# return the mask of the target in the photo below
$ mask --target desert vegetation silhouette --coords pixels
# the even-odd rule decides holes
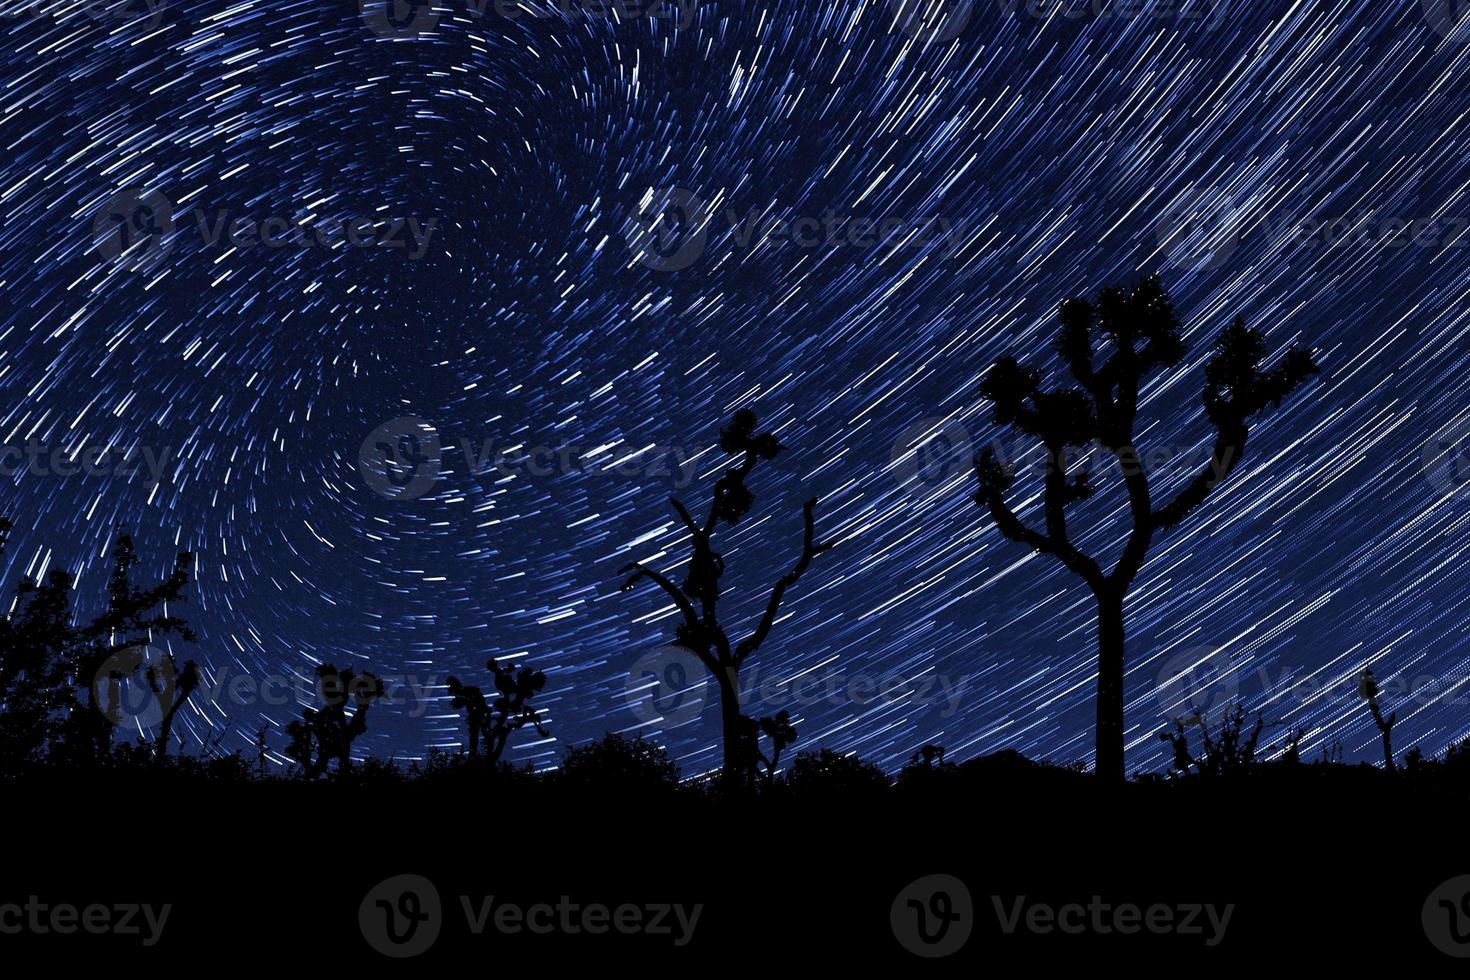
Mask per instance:
[[[787,591],[797,584],[816,558],[830,550],[832,544],[817,542],[814,529],[816,498],[807,499],[802,509],[803,531],[799,554],[792,567],[773,584],[759,622],[745,637],[734,642],[720,616],[721,583],[726,571],[724,558],[714,547],[718,528],[738,524],[754,506],[754,495],[745,482],[761,462],[775,459],[784,448],[773,433],[756,433],[757,417],[750,410],[740,410],[720,435],[720,447],[737,459],[716,482],[706,515],[698,522],[677,496],[669,501],[688,534],[690,553],[683,582],[677,584],[665,573],[644,562],[633,562],[620,569],[624,591],[633,589],[643,578],[653,582],[682,615],[672,641],[698,658],[715,681],[719,692],[723,738],[723,779],[729,789],[754,779],[756,764],[762,757],[756,742],[762,732],[771,739],[774,758],[797,736],[786,717],[751,720],[743,715],[739,698],[739,676],[741,670],[769,637]]]
[[[517,768],[505,760],[519,732],[552,738],[545,672],[491,658],[485,688],[449,676],[441,699],[463,722],[463,739],[398,763],[363,750],[374,707],[389,695],[376,674],[326,663],[314,667],[314,701],[283,726],[284,744],[270,745],[274,721],[256,718],[253,760],[219,750],[222,733],[201,743],[200,726],[178,722],[197,701],[207,673],[174,650],[197,641],[183,615],[194,559],[180,552],[163,578],[142,584],[133,540],[117,534],[104,597],[88,603],[65,571],[21,580],[0,625],[0,780],[49,779],[72,786],[109,775],[223,785],[448,787],[455,795],[495,779],[498,789],[665,799],[875,800],[1064,799],[1125,783],[1146,794],[1153,787],[1278,786],[1275,777],[1316,792],[1327,773],[1470,791],[1470,741],[1451,746],[1436,760],[1413,748],[1397,764],[1391,736],[1397,720],[1371,667],[1358,674],[1358,694],[1382,746],[1383,766],[1343,766],[1341,743],[1329,740],[1314,763],[1303,760],[1304,727],[1287,728],[1279,745],[1267,746],[1267,733],[1280,724],[1235,703],[1214,722],[1197,709],[1157,735],[1168,748],[1166,771],[1124,778],[1123,733],[1126,599],[1157,538],[1184,524],[1240,464],[1254,423],[1299,390],[1318,369],[1311,351],[1291,346],[1270,367],[1265,337],[1238,320],[1221,332],[1203,366],[1202,407],[1214,437],[1206,467],[1164,488],[1150,480],[1137,442],[1150,380],[1185,363],[1179,319],[1157,277],[1061,303],[1056,350],[1071,383],[1045,388],[1041,370],[1003,357],[983,377],[982,392],[993,404],[995,423],[1034,438],[1047,457],[1038,528],[1009,507],[1018,474],[990,450],[975,458],[976,499],[1004,536],[1058,560],[1090,586],[1096,605],[1098,673],[1095,762],[1089,775],[1082,763],[1052,764],[1005,751],[956,763],[937,742],[902,747],[910,762],[892,778],[870,762],[821,746],[792,754],[800,719],[785,710],[763,718],[745,714],[740,699],[741,672],[774,633],[787,598],[832,545],[816,536],[816,497],[802,506],[800,536],[786,569],[762,590],[758,619],[737,635],[721,603],[727,567],[718,542],[756,506],[750,480],[784,448],[749,410],[739,410],[720,432],[719,445],[731,457],[699,518],[676,496],[669,501],[682,529],[683,558],[666,567],[636,561],[618,570],[624,592],[650,581],[674,622],[671,641],[697,659],[719,690],[721,767],[689,779],[657,741],[615,733],[565,748],[558,765]],[[1068,535],[1068,508],[1093,494],[1087,471],[1069,472],[1070,451],[1099,445],[1120,464],[1129,503],[1120,559],[1110,570]],[[0,520],[0,552],[14,529]],[[201,750],[170,752],[192,740]],[[140,696],[153,710],[134,711]]]
[[[1145,563],[1155,538],[1182,525],[1231,474],[1246,451],[1250,424],[1299,389],[1319,369],[1310,349],[1291,347],[1275,368],[1265,368],[1267,347],[1264,335],[1238,319],[1221,332],[1204,367],[1203,410],[1215,433],[1209,462],[1169,499],[1158,502],[1137,443],[1140,402],[1148,380],[1179,365],[1187,354],[1177,314],[1158,277],[1148,277],[1132,287],[1105,288],[1095,299],[1071,298],[1061,303],[1055,348],[1073,384],[1044,388],[1042,371],[1006,356],[996,361],[983,381],[982,394],[994,404],[994,425],[1013,428],[1038,441],[1045,452],[1042,526],[1030,526],[1006,502],[1016,480],[1016,469],[988,447],[975,459],[976,502],[987,511],[1003,536],[1059,561],[1088,585],[1096,602],[1098,668],[1095,741],[1096,773],[1116,784],[1125,781],[1124,742],[1125,605],[1129,590]],[[1117,459],[1126,486],[1131,524],[1121,556],[1109,571],[1096,556],[1084,553],[1068,535],[1068,508],[1092,495],[1095,488],[1086,471],[1069,474],[1070,453],[1098,444]]]

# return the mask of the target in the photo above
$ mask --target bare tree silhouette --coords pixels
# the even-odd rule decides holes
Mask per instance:
[[[493,766],[499,762],[512,733],[530,723],[544,737],[551,737],[541,723],[538,710],[529,706],[528,701],[545,687],[545,674],[527,667],[502,666],[492,658],[486,663],[494,676],[495,686],[500,696],[488,704],[480,687],[463,685],[454,675],[447,678],[447,686],[452,696],[450,706],[465,711],[468,734],[468,749],[471,758],[479,758],[482,738],[488,762]]]
[[[1359,682],[1359,693],[1366,700],[1373,720],[1380,734],[1386,770],[1392,771],[1396,769],[1391,740],[1391,732],[1396,720],[1396,712],[1390,713],[1386,719],[1382,714],[1378,699],[1380,692],[1375,676],[1371,668],[1365,668]]]
[[[1055,558],[1085,581],[1096,598],[1099,654],[1096,727],[1096,772],[1106,781],[1124,782],[1124,706],[1125,598],[1144,564],[1155,535],[1178,527],[1237,466],[1245,450],[1250,422],[1297,390],[1318,368],[1311,350],[1293,346],[1276,369],[1262,367],[1267,352],[1264,335],[1239,319],[1222,331],[1205,366],[1203,408],[1216,433],[1210,461],[1170,500],[1158,507],[1135,440],[1141,387],[1153,373],[1180,365],[1186,352],[1173,304],[1156,276],[1134,286],[1103,289],[1095,301],[1075,297],[1062,302],[1056,348],[1076,385],[1043,391],[1041,372],[1008,357],[997,360],[982,384],[982,394],[994,403],[994,422],[1036,438],[1046,450],[1043,530],[1028,526],[1005,502],[1016,472],[989,447],[974,461],[979,487],[976,497],[1005,537]],[[1094,492],[1086,472],[1069,477],[1069,451],[1098,443],[1118,459],[1126,482],[1132,525],[1119,562],[1107,573],[1096,558],[1080,551],[1068,537],[1066,509]]]
[[[651,580],[670,598],[683,616],[674,641],[695,654],[714,678],[720,691],[723,740],[723,784],[734,787],[749,777],[753,757],[746,749],[738,694],[739,671],[769,636],[787,591],[798,582],[816,556],[828,551],[832,544],[815,541],[814,514],[817,498],[806,500],[803,509],[804,532],[800,554],[793,567],[776,581],[770,592],[765,611],[751,634],[733,644],[717,613],[725,562],[712,544],[719,524],[734,525],[749,512],[755,500],[745,481],[761,460],[773,460],[783,448],[773,433],[756,433],[757,419],[752,411],[741,410],[721,433],[720,447],[740,460],[726,470],[716,484],[707,516],[698,523],[680,500],[671,497],[671,504],[690,535],[692,553],[686,578],[678,587],[663,573],[643,563],[631,563],[618,572],[629,576],[621,587],[627,592],[643,578]]]

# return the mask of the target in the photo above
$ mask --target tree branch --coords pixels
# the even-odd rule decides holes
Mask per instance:
[[[796,565],[774,585],[764,613],[755,631],[737,645],[733,657],[733,664],[737,667],[764,642],[772,628],[787,589],[796,584],[810,565],[814,557],[831,549],[831,543],[816,543],[814,532],[814,508],[818,501],[815,497],[806,501],[803,508],[804,525],[802,551]]]

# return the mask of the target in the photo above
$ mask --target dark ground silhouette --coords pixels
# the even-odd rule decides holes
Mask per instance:
[[[1158,279],[1063,303],[1057,349],[1076,387],[1044,391],[1041,373],[1003,358],[984,380],[998,423],[1035,436],[1047,451],[1042,530],[1033,530],[1004,501],[1016,475],[988,450],[975,461],[979,501],[1005,536],[1059,559],[1087,582],[1098,599],[1100,677],[1095,770],[1025,759],[1012,751],[956,761],[939,744],[914,745],[912,761],[893,777],[859,758],[801,742],[788,712],[752,719],[739,710],[739,671],[770,637],[787,594],[830,547],[815,537],[815,498],[803,506],[801,544],[751,631],[733,641],[718,611],[725,560],[715,549],[717,531],[746,517],[756,500],[746,480],[783,447],[748,411],[737,412],[719,440],[734,460],[717,481],[702,520],[672,499],[690,541],[683,578],[638,562],[621,570],[625,590],[650,580],[681,615],[672,642],[696,655],[721,690],[723,770],[690,780],[657,742],[614,734],[566,749],[558,767],[536,773],[505,761],[518,731],[551,736],[535,703],[547,676],[531,667],[486,663],[495,693],[450,677],[447,703],[465,719],[464,749],[401,762],[353,754],[385,689],[374,673],[318,666],[318,700],[278,735],[262,726],[253,755],[206,747],[174,752],[173,722],[200,685],[195,662],[176,663],[172,647],[194,641],[183,614],[192,556],[181,553],[162,582],[138,586],[132,540],[119,535],[102,613],[78,618],[73,584],[63,572],[21,583],[0,627],[0,789],[13,822],[6,835],[6,876],[21,890],[85,890],[97,862],[127,870],[101,879],[189,906],[176,948],[240,960],[271,951],[250,939],[301,926],[348,961],[366,953],[352,930],[355,897],[396,871],[433,876],[445,888],[523,895],[688,896],[716,911],[699,937],[703,949],[771,963],[779,931],[785,963],[913,961],[899,937],[907,908],[950,922],[952,903],[892,902],[906,885],[942,871],[972,883],[974,927],[990,931],[959,959],[972,968],[997,947],[1085,961],[1102,948],[1144,964],[1145,947],[1099,929],[1056,946],[1054,931],[989,914],[1014,896],[1127,900],[1238,903],[1237,942],[1211,955],[1253,961],[1255,942],[1399,943],[1406,958],[1425,952],[1418,896],[1467,867],[1456,827],[1470,806],[1470,742],[1429,758],[1415,747],[1398,760],[1375,675],[1365,669],[1358,690],[1382,741],[1384,766],[1345,765],[1332,745],[1304,757],[1304,733],[1232,704],[1215,718],[1193,707],[1157,734],[1172,750],[1169,771],[1123,777],[1124,598],[1156,535],[1181,525],[1240,462],[1251,421],[1295,392],[1317,369],[1310,352],[1294,348],[1267,370],[1264,337],[1238,322],[1224,331],[1205,367],[1204,410],[1216,433],[1209,466],[1158,506],[1133,441],[1140,391],[1149,375],[1183,360],[1177,317]],[[1065,508],[1093,493],[1085,477],[1068,475],[1067,451],[1098,442],[1122,463],[1132,520],[1121,560],[1111,573],[1068,541]],[[157,731],[134,743],[119,736],[119,705],[141,690],[158,703]],[[1152,936],[1146,953],[1170,959],[1200,952],[1191,936]],[[510,943],[497,962],[553,958],[545,946]],[[644,936],[629,941],[654,960],[672,952]],[[270,751],[293,761],[286,769],[269,764]]]

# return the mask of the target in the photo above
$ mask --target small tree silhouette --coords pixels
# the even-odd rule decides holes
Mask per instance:
[[[741,757],[742,761],[739,771],[746,782],[753,781],[757,774],[757,765],[764,767],[764,779],[768,786],[773,781],[782,751],[796,739],[798,731],[790,724],[789,713],[783,709],[774,716],[755,719],[742,715],[740,721]],[[769,757],[760,750],[759,739],[763,733],[771,743],[771,753]]]
[[[510,734],[530,723],[544,737],[551,737],[539,720],[539,712],[528,704],[529,700],[544,688],[546,680],[544,673],[525,667],[517,669],[501,665],[492,658],[486,663],[494,676],[494,683],[500,696],[488,704],[480,687],[463,685],[454,675],[447,678],[447,686],[452,696],[451,707],[465,711],[467,725],[469,756],[478,759],[483,737],[488,762],[493,767],[501,759]]]
[[[73,633],[71,665],[75,677],[94,681],[86,705],[72,708],[67,739],[86,756],[97,759],[109,751],[114,725],[95,696],[98,688],[97,680],[105,680],[110,697],[118,695],[117,683],[145,664],[143,649],[164,635],[175,634],[192,643],[196,637],[185,621],[169,611],[169,605],[180,603],[192,571],[193,554],[186,552],[177,554],[172,572],[161,583],[142,589],[132,585],[132,572],[138,561],[131,536],[121,535],[113,551],[114,566],[109,583],[107,608],[99,617]],[[166,672],[162,676],[150,665],[147,682],[160,698],[166,715],[158,743],[165,752],[169,730],[178,709],[199,681],[191,661],[182,672],[175,671],[171,653],[166,655]],[[188,691],[180,694],[179,679],[188,682]]]
[[[760,461],[774,459],[783,448],[773,433],[756,433],[757,417],[748,410],[741,410],[721,433],[720,447],[740,460],[726,470],[716,484],[706,519],[700,524],[676,497],[670,503],[692,538],[688,573],[682,585],[676,586],[665,574],[643,563],[632,563],[620,569],[619,575],[629,575],[621,589],[632,590],[641,578],[649,578],[672,600],[682,616],[674,642],[694,653],[714,678],[720,691],[723,740],[723,783],[735,788],[748,778],[753,756],[748,752],[738,695],[740,670],[768,637],[787,591],[798,582],[816,556],[832,548],[830,543],[816,543],[814,532],[815,497],[803,505],[804,532],[800,555],[793,567],[773,584],[764,613],[752,633],[733,645],[717,613],[725,562],[712,546],[718,524],[734,525],[750,511],[755,499],[745,482]]]
[[[1373,720],[1380,733],[1386,771],[1396,770],[1391,740],[1391,732],[1396,720],[1396,712],[1390,713],[1385,720],[1381,711],[1378,699],[1380,691],[1374,674],[1370,667],[1365,669],[1360,679],[1359,688],[1360,696],[1366,700]]]
[[[974,462],[979,488],[975,497],[1007,538],[1055,558],[1085,581],[1096,598],[1099,654],[1096,730],[1096,772],[1107,781],[1124,781],[1124,604],[1129,588],[1143,566],[1155,535],[1178,527],[1237,466],[1246,447],[1249,423],[1298,389],[1318,368],[1311,351],[1293,346],[1277,369],[1264,370],[1265,337],[1239,319],[1221,333],[1205,368],[1203,408],[1216,433],[1209,464],[1164,505],[1157,506],[1136,445],[1137,416],[1142,385],[1155,372],[1177,366],[1185,355],[1178,317],[1158,277],[1148,277],[1131,289],[1116,287],[1102,290],[1095,302],[1076,297],[1062,302],[1056,347],[1076,386],[1043,391],[1040,372],[1008,357],[997,360],[982,384],[982,394],[994,403],[994,422],[1037,438],[1047,453],[1043,493],[1044,531],[1029,527],[1005,502],[1016,472],[987,447]],[[1096,558],[1081,552],[1069,539],[1066,508],[1094,492],[1086,472],[1069,476],[1068,453],[1098,443],[1116,457],[1125,477],[1132,526],[1116,568],[1106,573]]]
[[[357,677],[351,669],[340,671],[330,664],[317,667],[324,704],[320,709],[305,708],[302,719],[290,723],[284,728],[289,740],[285,753],[301,766],[307,779],[314,779],[324,773],[332,760],[337,760],[339,776],[351,770],[351,743],[366,730],[370,704],[384,696],[384,685],[375,675],[366,672]],[[350,699],[355,711],[349,716],[345,710]]]

